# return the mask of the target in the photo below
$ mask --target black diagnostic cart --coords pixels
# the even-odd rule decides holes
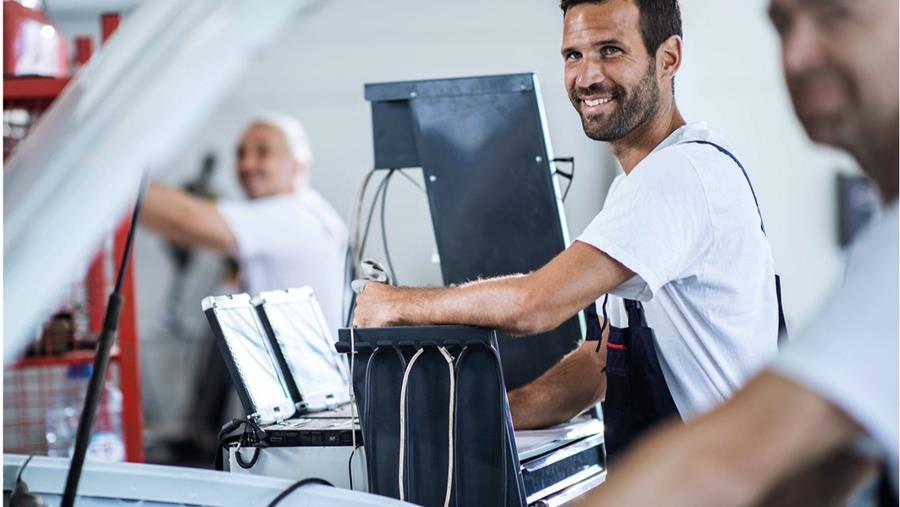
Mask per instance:
[[[424,176],[444,285],[457,284],[485,277],[529,272],[541,267],[569,245],[568,231],[558,185],[537,76],[531,73],[507,75],[367,84],[364,97],[371,103],[375,169],[421,168]],[[516,339],[498,335],[502,365],[510,390],[533,380],[573,349],[584,335],[584,318],[580,313],[549,333]]]

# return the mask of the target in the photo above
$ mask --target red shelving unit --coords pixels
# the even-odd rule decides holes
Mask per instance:
[[[36,353],[19,361],[4,373],[4,452],[46,453],[46,445],[43,441],[44,427],[43,413],[50,402],[55,388],[64,388],[67,368],[73,365],[90,364],[94,359],[95,350],[82,350],[73,343],[70,352],[50,353],[51,347],[36,347]],[[107,381],[116,382],[122,393],[122,428],[126,461],[142,462],[144,458],[142,428],[143,424],[133,268],[131,261],[126,269],[123,291],[125,301],[118,330],[117,344],[113,350]],[[123,253],[130,223],[129,212],[117,228],[109,242],[102,247],[92,262],[83,282],[86,307],[82,309],[86,314],[88,336],[97,337],[101,329],[107,299],[116,273],[108,268],[110,255],[114,266],[118,265]],[[68,84],[69,78],[4,77],[4,110],[22,109],[36,115],[47,109]],[[100,18],[103,42],[117,29],[120,19],[119,14],[105,14]],[[83,65],[91,56],[91,42],[89,38],[76,38],[76,62]],[[39,341],[50,339],[46,333]],[[101,411],[97,420],[107,416]]]

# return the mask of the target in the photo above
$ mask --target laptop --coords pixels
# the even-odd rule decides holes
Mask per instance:
[[[285,376],[290,395],[301,413],[317,412],[332,409],[350,402],[348,385],[350,374],[346,359],[334,349],[335,338],[329,330],[320,307],[310,287],[261,292],[253,302],[268,337],[273,344],[276,358]]]
[[[263,292],[255,300],[245,293],[203,298],[202,307],[225,360],[227,368],[248,418],[256,422],[269,434],[287,431],[309,425],[308,418],[349,418],[349,372],[344,359],[338,356],[318,304],[311,289],[305,288]],[[279,434],[282,445],[290,445],[290,440]]]

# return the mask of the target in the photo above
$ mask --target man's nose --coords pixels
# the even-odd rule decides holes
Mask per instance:
[[[244,157],[238,158],[236,165],[238,172],[245,172],[253,170],[255,165],[253,160],[249,157]]]
[[[588,88],[594,85],[603,83],[606,79],[603,70],[603,65],[595,59],[585,58],[579,67],[576,75],[575,84],[576,88]]]
[[[782,55],[786,75],[797,74],[819,67],[824,59],[825,50],[820,32],[811,19],[798,18],[782,36]]]

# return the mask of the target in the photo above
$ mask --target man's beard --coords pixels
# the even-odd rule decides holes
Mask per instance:
[[[876,114],[869,114],[864,121],[858,97],[858,91],[846,74],[834,69],[824,68],[818,68],[787,76],[787,82],[795,112],[810,139],[815,142],[850,150],[855,145],[865,140],[863,125],[878,125],[875,120]],[[809,81],[828,78],[841,82],[844,90],[846,103],[840,108],[828,110],[815,110],[806,103],[806,89],[810,86]]]
[[[594,140],[610,142],[621,139],[649,120],[658,109],[659,103],[659,88],[656,81],[654,62],[651,60],[646,73],[630,92],[618,84],[612,84],[605,86],[597,84],[587,88],[577,89],[570,93],[570,99],[581,117],[584,131],[587,136]],[[581,110],[581,96],[602,95],[611,95],[618,104],[610,113],[591,117],[584,115]]]

